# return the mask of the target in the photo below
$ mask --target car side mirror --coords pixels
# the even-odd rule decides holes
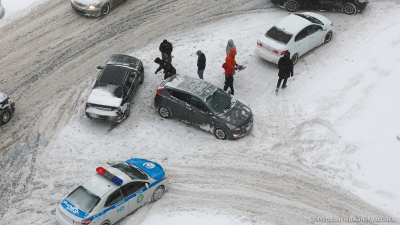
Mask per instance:
[[[145,183],[146,188],[149,189],[149,187],[147,183]]]
[[[103,67],[102,66],[98,66],[97,69],[103,69]]]

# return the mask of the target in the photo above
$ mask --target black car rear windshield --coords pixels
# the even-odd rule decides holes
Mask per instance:
[[[123,163],[118,163],[120,164],[113,165],[114,168],[118,169],[127,175],[132,179],[143,179],[147,180],[148,178],[147,176],[136,169],[130,166]]]
[[[270,38],[276,41],[281,43],[286,44],[290,41],[293,35],[290,33],[278,28],[274,26],[269,30],[267,32],[265,35],[265,36]]]
[[[230,109],[231,104],[232,100],[231,96],[226,93],[220,89],[217,89],[213,94],[206,99],[206,102],[212,109],[216,114],[219,114],[225,111],[226,110]]]
[[[99,203],[100,199],[101,198],[91,193],[81,186],[80,186],[72,192],[66,199],[76,207],[87,213],[90,213],[95,206]]]
[[[306,19],[311,22],[314,23],[322,25],[324,25],[321,21],[314,17],[308,15],[302,14],[294,14],[296,15],[305,19]]]
[[[105,91],[105,92],[112,93],[115,97],[122,98],[123,96],[123,88],[122,86],[106,84],[102,83],[96,83],[94,87],[94,89],[101,89]]]
[[[101,83],[115,85],[122,85],[125,79],[127,72],[128,69],[124,67],[118,66],[114,66],[110,65],[112,66],[105,66],[103,70],[101,76],[98,81]]]

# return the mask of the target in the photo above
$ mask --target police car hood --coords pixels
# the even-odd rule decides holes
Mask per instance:
[[[8,96],[1,92],[0,93],[0,102],[1,102],[5,101],[8,97]]]
[[[162,167],[158,164],[154,162],[144,159],[136,158],[132,158],[134,159],[127,160],[126,163],[128,163],[137,167],[141,169],[145,172],[152,178],[156,180],[160,179],[160,178],[164,177],[165,173]]]

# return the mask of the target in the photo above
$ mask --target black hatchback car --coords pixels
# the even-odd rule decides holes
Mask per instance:
[[[1,92],[0,93],[0,126],[9,122],[12,116],[15,111],[15,105],[14,101],[5,94]]]
[[[271,0],[271,2],[285,9],[290,12],[296,12],[299,8],[310,9],[323,10],[338,11],[342,11],[349,15],[355,14],[357,12],[361,12],[365,9],[369,2],[369,0]]]
[[[164,118],[168,118],[173,117],[201,128],[214,134],[217,139],[236,139],[244,136],[250,131],[253,125],[253,115],[249,107],[236,100],[216,86],[199,79],[184,75],[175,75],[162,82],[156,93],[154,104],[160,115]]]
[[[141,60],[131,56],[118,54],[114,54],[109,59],[104,67],[97,67],[102,70],[98,77],[86,103],[86,113],[87,117],[120,122],[130,115],[130,107],[134,94],[137,92],[139,85],[143,83],[144,79],[144,68]]]

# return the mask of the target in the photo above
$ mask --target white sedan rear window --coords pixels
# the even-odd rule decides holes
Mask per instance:
[[[290,33],[278,28],[274,26],[269,30],[267,32],[265,35],[265,36],[270,38],[276,41],[281,43],[286,44],[290,41],[293,35]]]

